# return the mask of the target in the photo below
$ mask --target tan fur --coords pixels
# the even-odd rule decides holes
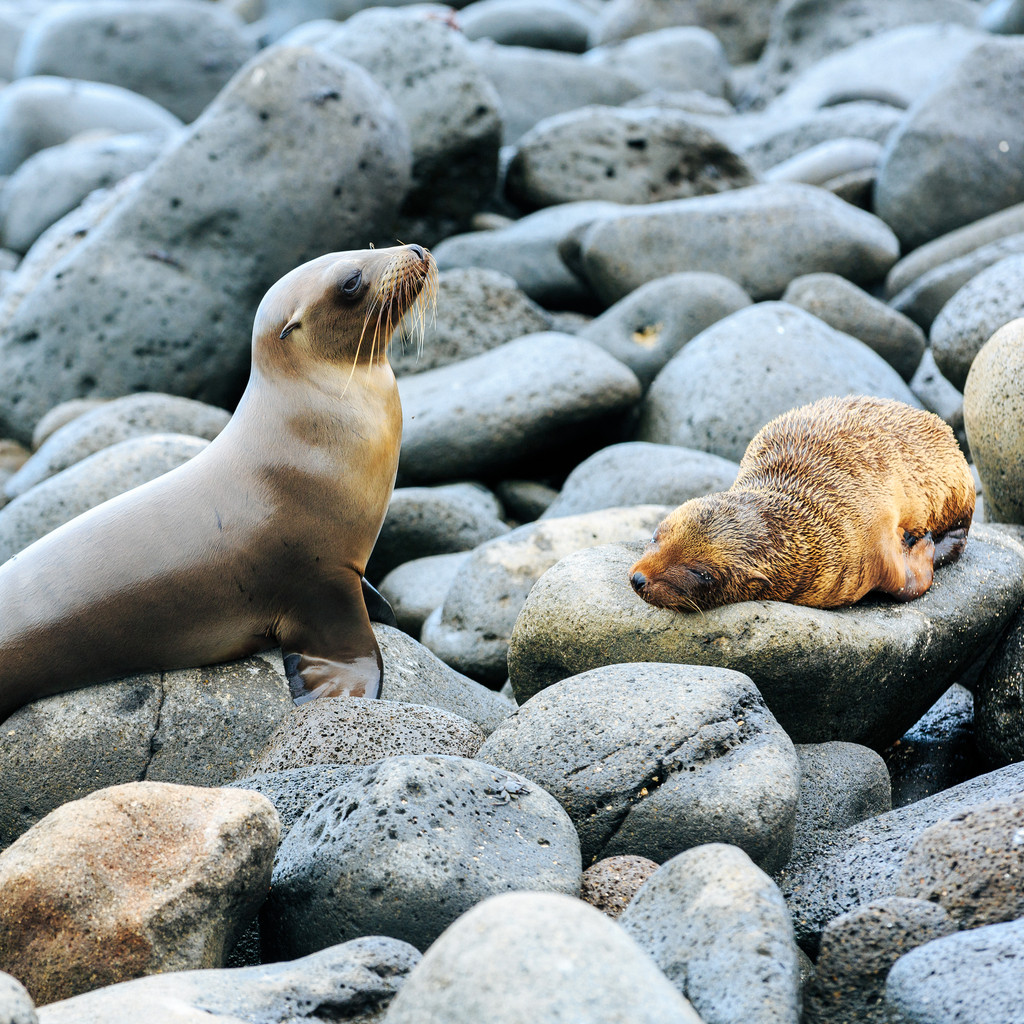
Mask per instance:
[[[895,401],[856,396],[823,399],[791,411],[768,423],[749,443],[736,481],[728,491],[693,499],[678,507],[659,525],[651,545],[631,571],[634,587],[643,599],[659,607],[700,610],[745,600],[777,600],[825,608],[849,605],[875,589],[905,600],[919,596],[931,585],[933,565],[958,558],[973,516],[975,493],[971,472],[948,425],[936,416]]]

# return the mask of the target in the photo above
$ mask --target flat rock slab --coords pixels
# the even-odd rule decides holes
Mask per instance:
[[[796,743],[841,739],[882,749],[898,738],[995,642],[1024,598],[1024,549],[1002,532],[977,525],[960,560],[940,570],[926,595],[904,606],[875,598],[842,610],[821,610],[777,602],[752,602],[730,605],[698,615],[652,608],[637,598],[629,584],[629,570],[641,551],[638,546],[615,545],[578,552],[562,560],[537,582],[523,608],[510,641],[508,670],[519,703],[556,681],[601,665],[642,661],[714,665],[740,670],[753,679],[773,713]]]

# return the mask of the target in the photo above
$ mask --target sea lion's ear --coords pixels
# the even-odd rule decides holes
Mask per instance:
[[[279,336],[281,340],[285,339],[293,330],[300,326],[300,320],[291,320],[284,328]]]

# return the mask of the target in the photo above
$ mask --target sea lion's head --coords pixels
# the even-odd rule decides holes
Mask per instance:
[[[436,295],[437,265],[429,252],[417,244],[385,248],[327,254],[297,267],[277,282],[262,299],[255,318],[253,334],[254,361],[291,364],[305,356],[347,366],[385,362],[392,335],[401,320],[415,307],[422,327],[423,311]]]
[[[641,598],[654,606],[681,610],[700,611],[739,601],[758,599],[768,591],[769,583],[765,571],[771,546],[769,525],[755,500],[747,492],[721,492],[690,500],[673,511],[659,525],[647,549],[630,571],[630,583]]]

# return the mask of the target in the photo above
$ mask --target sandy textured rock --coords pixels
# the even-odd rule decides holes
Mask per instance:
[[[580,898],[613,919],[621,915],[638,890],[659,867],[655,861],[636,855],[617,855],[597,861],[583,872],[581,883]]]

